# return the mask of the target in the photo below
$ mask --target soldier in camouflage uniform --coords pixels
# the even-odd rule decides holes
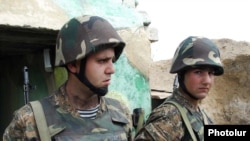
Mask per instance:
[[[177,73],[179,85],[174,91],[172,95],[166,99],[163,103],[154,109],[149,116],[143,128],[137,133],[135,137],[135,141],[141,141],[139,140],[148,141],[192,141],[190,140],[204,141],[204,125],[213,123],[212,121],[201,107],[200,102],[208,95],[209,91],[213,84],[214,76],[218,76],[223,74],[224,72],[223,66],[220,59],[220,54],[218,49],[216,45],[210,40],[206,38],[202,37],[190,36],[181,42],[175,53],[170,71],[170,73]],[[170,103],[171,101],[177,103],[183,110],[184,115],[186,115],[186,120],[190,122],[190,131],[189,133],[188,128],[184,121],[184,117],[182,116],[180,111],[174,104]],[[191,132],[193,132],[193,137],[192,139]]]
[[[89,16],[88,15],[77,17],[72,19],[65,24],[59,32],[56,43],[55,66],[65,67],[68,73],[68,80],[53,93],[49,96],[39,100],[43,107],[48,128],[55,132],[50,133],[52,140],[61,141],[72,141],[76,140],[97,141],[128,141],[132,140],[132,121],[129,109],[118,101],[104,96],[108,91],[108,85],[110,84],[111,76],[115,71],[113,63],[118,59],[124,48],[125,44],[116,31],[108,21],[98,16]],[[40,138],[37,125],[34,117],[34,113],[30,104],[27,104],[15,112],[13,120],[6,129],[3,137],[3,141],[19,141],[23,140],[28,141],[40,141]]]

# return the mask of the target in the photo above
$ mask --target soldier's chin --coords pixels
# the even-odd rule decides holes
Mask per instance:
[[[99,96],[105,96],[106,95],[108,91],[108,87],[104,87],[96,89],[96,92],[95,93]]]

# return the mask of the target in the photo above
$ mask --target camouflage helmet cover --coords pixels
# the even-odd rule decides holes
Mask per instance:
[[[79,60],[90,54],[100,50],[107,45],[110,47],[114,47],[115,51],[115,56],[117,60],[122,52],[122,51],[125,46],[125,44],[121,38],[111,24],[106,20],[97,16],[93,16],[86,15],[82,16],[73,18],[66,23],[61,29],[58,34],[56,43],[55,58],[55,66],[62,66],[66,64],[75,60]]]
[[[170,68],[170,73],[177,73],[190,67],[199,66],[212,66],[214,69],[214,75],[222,75],[224,72],[223,66],[220,59],[220,54],[219,50],[215,44],[210,40],[207,38],[201,37],[191,36],[182,41],[176,50],[172,63],[171,70]]]

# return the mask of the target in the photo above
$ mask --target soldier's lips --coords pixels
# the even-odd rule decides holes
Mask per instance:
[[[200,91],[204,92],[208,92],[209,90],[209,88],[199,88]]]
[[[103,82],[105,86],[111,85],[110,84],[111,80],[110,82],[111,79],[108,79],[104,81]]]

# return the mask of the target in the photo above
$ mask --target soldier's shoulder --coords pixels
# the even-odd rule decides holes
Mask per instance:
[[[171,104],[165,103],[163,104],[162,104],[154,109],[152,111],[149,116],[148,121],[149,122],[157,121],[162,120],[179,120],[181,119],[181,115],[177,108],[173,105]]]
[[[153,109],[152,113],[158,114],[163,116],[175,114],[179,114],[177,107],[172,104],[168,103],[164,103],[160,105],[154,109]]]
[[[27,104],[23,106],[18,109],[14,112],[15,115],[20,116],[28,116],[34,113],[33,112],[31,105],[30,107],[30,104]]]
[[[107,97],[103,97],[103,101],[104,100],[106,105],[114,107],[121,109],[122,108],[123,109],[124,108],[124,104],[120,101],[116,99]]]

